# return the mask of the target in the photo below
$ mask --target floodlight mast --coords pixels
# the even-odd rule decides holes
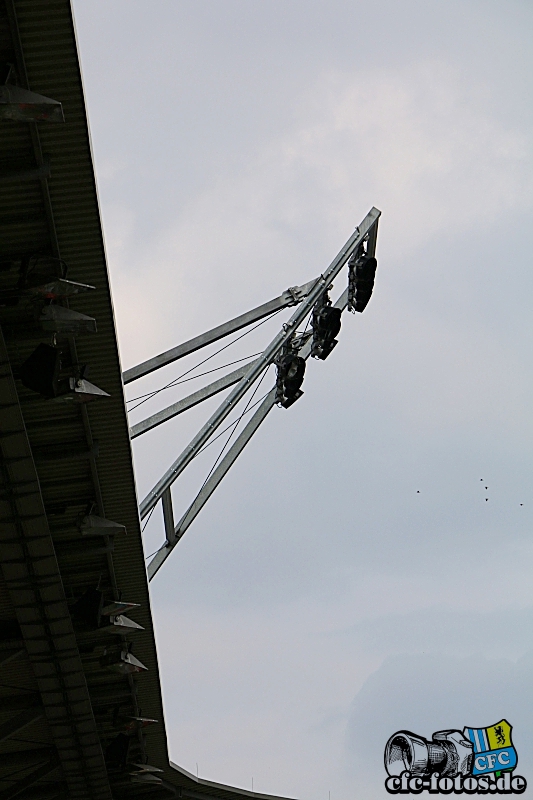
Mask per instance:
[[[124,373],[124,383],[130,382],[188,354],[288,305],[300,304],[290,319],[258,358],[235,371],[132,427],[130,434],[134,438],[235,383],[238,383],[203,427],[140,504],[140,515],[143,520],[162,500],[166,537],[166,541],[148,566],[148,577],[152,579],[267,415],[277,400],[275,387],[263,400],[260,406],[220,463],[210,476],[178,524],[174,526],[170,489],[173,483],[209,440],[213,434],[257,380],[276,359],[294,337],[296,330],[327,292],[332,282],[351,257],[356,257],[366,241],[366,256],[374,256],[380,211],[373,207],[324,273],[317,279],[303,286],[290,289],[278,298],[142,364]],[[311,354],[311,332],[298,341],[299,355],[306,360]],[[343,312],[348,302],[348,288],[334,305]]]
[[[157,552],[147,567],[148,579],[151,581],[213,493],[238,457],[267,416],[276,403],[277,388],[275,386],[263,400],[258,409],[237,438],[232,446],[202,487],[194,500],[175,527],[168,529],[169,517],[165,517],[165,527],[167,538],[163,545]],[[298,354],[307,361],[311,353],[311,335],[310,333]],[[348,292],[347,288],[333,306],[344,311],[347,305]],[[163,507],[168,506],[170,491],[163,496]]]

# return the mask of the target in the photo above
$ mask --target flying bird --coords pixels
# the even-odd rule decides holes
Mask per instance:
[[[418,491],[417,489],[417,493],[420,493],[419,489]]]
[[[486,501],[488,501],[488,498],[486,498]]]

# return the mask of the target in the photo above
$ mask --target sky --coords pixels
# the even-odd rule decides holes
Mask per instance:
[[[275,408],[152,583],[151,590],[171,759],[199,777],[301,800],[384,799],[383,751],[388,737],[403,728],[429,738],[435,730],[492,725],[505,717],[512,725],[521,773],[532,783],[524,796],[533,798],[533,589],[532,358],[531,271],[533,7],[527,0],[164,0],[73,0],[122,360],[125,369],[321,274],[372,206],[381,210],[375,292],[364,314],[344,315],[338,346],[326,362],[308,362],[303,397],[289,410]],[[220,396],[134,441],[138,496],[143,498],[216,406]],[[263,350],[287,316],[278,315],[207,363],[201,372]],[[176,516],[190,503],[216,457],[222,438],[193,463],[172,489]],[[215,346],[127,387],[129,400],[170,382],[215,351]],[[202,378],[164,391],[130,412],[133,423],[200,387]],[[158,509],[144,532],[147,557],[162,543],[162,518]],[[345,289],[345,273],[334,283],[334,299]]]

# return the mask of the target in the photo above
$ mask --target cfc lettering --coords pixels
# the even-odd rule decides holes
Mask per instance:
[[[385,785],[386,788],[389,793],[398,793],[400,786],[400,778],[397,776],[391,776],[386,780]]]

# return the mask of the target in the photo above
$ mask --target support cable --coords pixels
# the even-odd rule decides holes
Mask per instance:
[[[166,385],[146,395],[142,395],[127,401],[127,403],[133,402],[138,399],[145,398],[141,402],[129,409],[130,412],[141,405],[149,399],[155,396],[162,391],[175,385],[185,376],[189,374],[244,337],[280,313],[284,309],[278,309],[256,325],[249,329],[193,367],[183,373]],[[199,375],[194,377],[200,377]]]

